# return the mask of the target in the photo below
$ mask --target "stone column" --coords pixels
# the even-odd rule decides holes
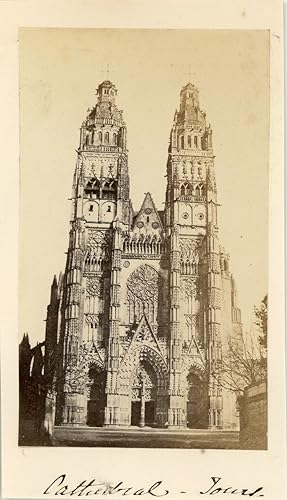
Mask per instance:
[[[145,384],[144,379],[142,379],[141,392],[141,405],[140,418],[139,427],[144,427],[145,425],[145,392],[144,394],[145,388]]]
[[[110,301],[109,322],[109,334],[108,357],[108,363],[106,389],[107,397],[105,412],[105,418],[104,425],[120,425],[119,398],[117,384],[117,378],[119,366],[119,322],[120,300],[120,281],[121,259],[121,231],[119,222],[117,219],[114,228],[111,269]]]
[[[80,308],[83,258],[83,231],[84,229],[82,221],[78,220],[72,221],[72,228],[70,232],[70,237],[65,278],[65,288],[64,307],[65,321],[63,363],[65,385],[70,386],[71,384],[68,367],[73,368],[77,366],[80,334]],[[64,399],[62,424],[83,424],[82,419],[82,399],[79,393],[78,387],[74,386],[71,392],[64,393]]]
[[[170,382],[169,393],[170,397],[168,415],[168,427],[180,427],[184,426],[184,400],[183,391],[181,385],[181,352],[182,344],[179,326],[180,294],[180,257],[177,226],[173,226],[171,234],[170,249]]]
[[[220,367],[221,351],[221,334],[220,330],[221,322],[221,293],[220,266],[219,247],[217,223],[217,204],[216,187],[213,169],[213,164],[209,166],[207,189],[208,201],[208,215],[207,238],[207,264],[208,268],[207,283],[207,332],[208,350],[209,372],[209,428],[214,428],[221,429],[223,425],[223,415],[222,392]]]

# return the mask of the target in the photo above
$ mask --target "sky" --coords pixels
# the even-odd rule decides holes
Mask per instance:
[[[20,32],[19,56],[20,60],[20,193],[19,278],[19,336],[28,331],[31,345],[44,338],[46,313],[53,276],[64,270],[71,210],[72,179],[76,161],[76,150],[79,144],[79,129],[89,109],[96,103],[95,89],[107,76],[107,63],[110,68],[109,77],[118,89],[117,105],[123,110],[127,131],[132,202],[135,210],[139,209],[146,191],[150,191],[158,209],[162,209],[165,197],[167,149],[175,109],[179,107],[179,91],[189,80],[199,87],[201,108],[205,111],[213,129],[213,143],[219,206],[218,210],[220,241],[231,258],[231,270],[236,279],[244,327],[248,331],[253,319],[253,306],[258,305],[268,290],[268,208],[269,120],[269,40],[267,31],[227,30],[173,30],[69,29],[23,28]]]

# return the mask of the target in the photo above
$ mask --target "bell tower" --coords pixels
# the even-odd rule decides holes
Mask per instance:
[[[109,81],[105,81],[97,87],[98,103],[90,110],[80,130],[80,143],[78,151],[78,160],[73,183],[75,208],[73,218],[83,217],[88,225],[107,224],[111,223],[116,217],[127,224],[129,220],[129,180],[127,163],[126,127],[122,114],[115,104],[115,99],[117,92],[116,86]]]
[[[221,427],[221,401],[218,383],[219,377],[211,376],[218,364],[220,341],[220,277],[216,189],[214,170],[214,156],[212,146],[212,130],[207,121],[205,112],[200,109],[198,88],[189,82],[180,92],[180,108],[175,113],[171,132],[167,166],[166,217],[167,233],[169,237],[170,261],[170,399],[169,426],[185,426],[187,417],[185,410],[186,406],[185,381],[181,370],[184,350],[196,359],[198,355],[207,362],[210,385],[209,390],[209,423],[210,427]]]
[[[199,91],[193,84],[189,83],[180,91],[180,108],[175,113],[170,138],[169,153],[167,167],[167,176],[168,182],[166,200],[168,225],[179,224],[183,233],[196,236],[205,234],[207,218],[206,210],[207,190],[207,178],[210,170],[213,166],[212,131],[206,120],[206,114],[199,107]]]
[[[115,104],[117,89],[113,83],[107,80],[99,85],[97,91],[97,104],[88,113],[80,129],[80,143],[77,152],[77,161],[73,181],[71,225],[63,289],[61,337],[60,341],[63,362],[62,391],[62,403],[58,406],[59,420],[64,423],[81,423],[89,421],[86,411],[82,412],[81,408],[87,408],[88,373],[84,372],[81,378],[77,376],[73,367],[79,367],[82,359],[88,359],[90,350],[94,349],[95,369],[95,376],[103,385],[101,390],[103,395],[97,417],[98,424],[104,424],[105,383],[110,393],[118,363],[118,343],[121,241],[122,231],[129,227],[131,207],[129,193],[128,158],[126,135],[126,127],[122,113]],[[108,367],[104,375],[106,353],[107,351]],[[65,387],[70,388],[66,394]]]

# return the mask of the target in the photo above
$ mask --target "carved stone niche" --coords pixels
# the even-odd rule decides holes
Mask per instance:
[[[95,250],[99,248],[100,247],[106,247],[108,244],[110,240],[110,236],[108,232],[96,230],[88,230],[87,248]]]
[[[92,314],[88,313],[89,314],[85,314],[85,319],[87,324],[92,325],[94,326],[99,324],[99,313]]]
[[[191,297],[195,298],[197,293],[197,285],[195,280],[191,278],[186,278],[182,280],[182,289],[184,297],[188,298]]]
[[[199,241],[194,239],[186,238],[182,238],[179,243],[180,249],[181,258],[184,260],[190,260],[192,257],[199,244]]]
[[[188,238],[182,238],[179,243],[180,251],[180,257],[181,273],[184,275],[197,275],[199,271],[199,248],[200,240],[196,240]]]
[[[201,291],[200,285],[200,281],[197,276],[182,276],[181,281],[181,296],[183,300],[191,301],[200,301]]]
[[[91,297],[97,296],[99,297],[103,295],[103,281],[101,277],[97,276],[93,275],[95,276],[87,277],[86,282],[86,290],[87,296],[93,296]]]

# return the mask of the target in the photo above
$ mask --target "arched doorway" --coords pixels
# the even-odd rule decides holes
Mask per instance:
[[[207,391],[207,387],[204,380],[198,374],[191,371],[187,376],[186,409],[186,415],[187,419],[186,423],[188,428],[202,428],[206,427],[207,423],[207,410],[208,406]]]
[[[90,365],[88,376],[89,376],[88,391],[87,414],[87,425],[92,426],[102,426],[104,422],[105,395],[105,375],[104,371],[100,369],[97,365]]]
[[[131,425],[140,427],[147,426],[154,426],[156,417],[155,413],[156,407],[157,380],[156,375],[151,365],[145,360],[141,360],[139,364],[136,368],[133,374],[131,386]]]

